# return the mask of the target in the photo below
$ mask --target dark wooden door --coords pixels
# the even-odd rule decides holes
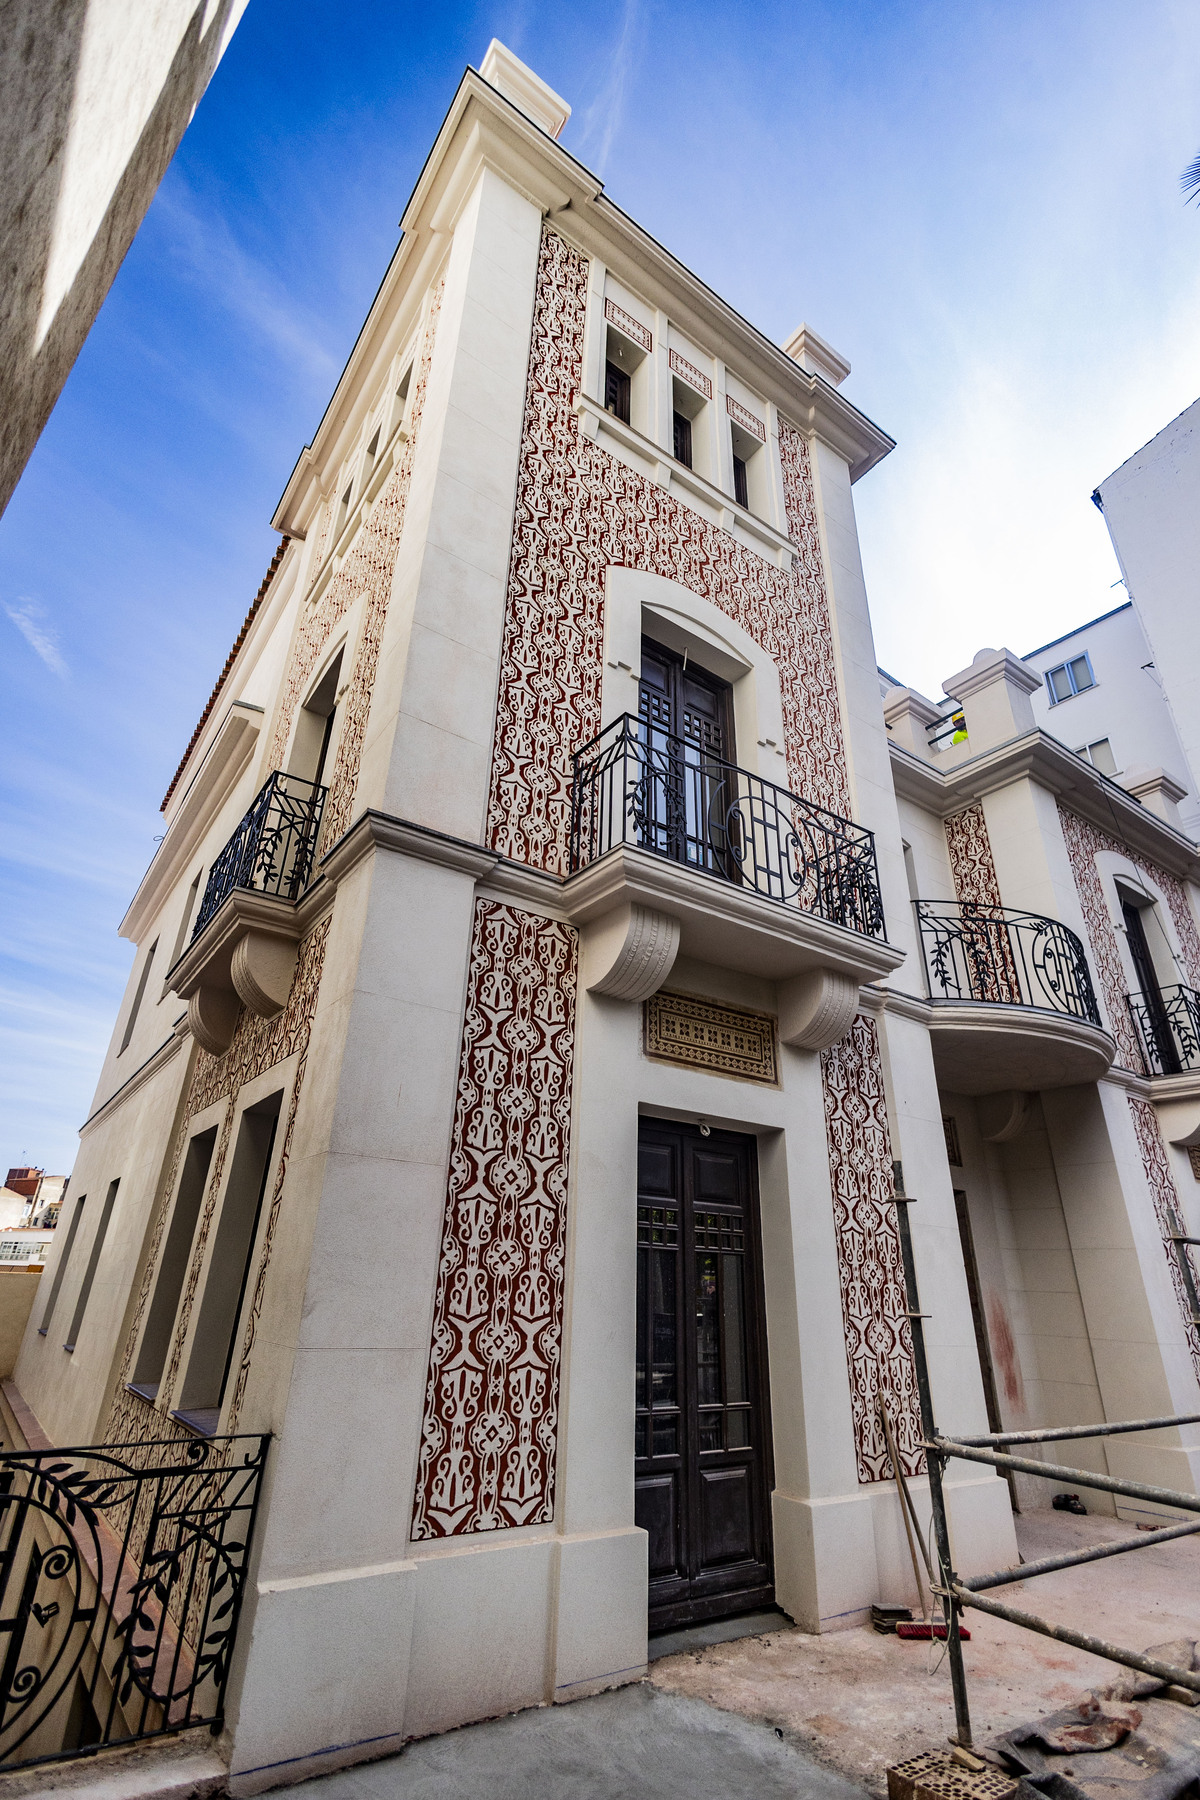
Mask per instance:
[[[730,685],[648,638],[643,638],[639,704],[646,769],[644,807],[646,847],[729,879],[738,879],[734,814],[738,797]]]
[[[1148,1017],[1151,1033],[1164,1074],[1178,1074],[1182,1068],[1146,934],[1141,908],[1129,901],[1123,901],[1122,906],[1128,945]]]
[[[649,1611],[651,1631],[748,1610],[773,1602],[770,1514],[771,1463],[755,1140],[715,1130],[706,1138],[694,1127],[643,1119],[639,1136],[635,1517],[649,1534]]]

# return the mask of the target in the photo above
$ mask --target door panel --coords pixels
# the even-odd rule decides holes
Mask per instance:
[[[734,838],[737,796],[732,715],[732,691],[727,683],[644,637],[639,695],[640,728],[646,748],[646,774],[639,802],[646,848],[732,880],[740,874]]]
[[[650,1534],[650,1618],[652,1630],[769,1603],[773,1595],[769,1511],[771,1464],[754,1140],[715,1131],[706,1139],[694,1128],[645,1119],[639,1141],[636,1447],[636,1519]]]

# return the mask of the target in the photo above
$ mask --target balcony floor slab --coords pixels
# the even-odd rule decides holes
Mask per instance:
[[[1111,1037],[1099,1027],[1070,1015],[999,1002],[933,1001],[930,1029],[934,1065],[939,1085],[948,1091],[976,1097],[1011,1090],[1031,1092],[1090,1083],[1101,1079],[1114,1061],[1115,1046]]]

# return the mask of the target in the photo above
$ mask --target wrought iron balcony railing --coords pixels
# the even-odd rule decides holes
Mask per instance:
[[[914,902],[931,996],[935,1000],[979,1001],[1046,1010],[1077,1018],[1097,1026],[1102,1024],[1082,942],[1077,935],[1062,923],[1039,915],[975,903],[952,903],[918,900]]]
[[[219,1731],[269,1439],[257,1436],[189,1438],[45,1451],[5,1451],[0,1457],[0,1627],[3,1633],[4,1676],[0,1684],[0,1770],[68,1758],[200,1725]]]
[[[295,902],[309,882],[316,848],[326,788],[278,770],[269,777],[233,835],[213,863],[192,937],[199,935],[231,892],[243,888]]]
[[[872,832],[707,752],[703,746],[625,714],[575,755],[571,840],[571,872],[585,868],[620,843],[645,850],[876,939],[886,935]]]
[[[1128,996],[1128,1004],[1148,1073],[1152,1075],[1170,1075],[1200,1069],[1200,994],[1185,984],[1162,988],[1160,997]]]

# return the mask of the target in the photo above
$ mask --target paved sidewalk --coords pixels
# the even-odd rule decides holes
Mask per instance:
[[[861,1787],[824,1767],[769,1726],[642,1684],[563,1706],[531,1710],[413,1743],[400,1755],[279,1790],[303,1800],[702,1800],[865,1800]]]

